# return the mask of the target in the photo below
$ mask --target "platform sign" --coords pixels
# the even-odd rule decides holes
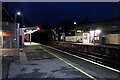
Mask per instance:
[[[78,33],[84,32],[84,30],[77,30],[77,34]]]

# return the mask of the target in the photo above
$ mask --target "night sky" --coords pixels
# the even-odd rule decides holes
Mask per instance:
[[[3,4],[8,4],[9,8],[9,12],[12,13],[16,13],[14,12],[20,11],[20,8],[24,8],[23,9],[24,14],[33,25],[36,25],[41,24],[45,22],[51,24],[56,24],[58,22],[65,20],[72,20],[79,21],[87,17],[91,21],[98,21],[110,19],[116,18],[120,18],[120,7],[118,2],[101,2],[103,3],[89,2],[84,3],[82,2],[33,2],[35,3],[31,2],[18,2],[16,3],[12,2],[8,2],[10,3],[5,3]]]

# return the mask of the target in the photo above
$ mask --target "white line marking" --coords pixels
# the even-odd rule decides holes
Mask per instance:
[[[115,69],[108,66],[102,65],[104,64],[97,63],[93,61],[91,61],[87,59],[80,57],[76,55],[72,54],[69,53],[55,48],[41,44],[42,45],[52,49],[56,50],[60,52],[62,52],[66,54],[70,55],[83,60],[97,65],[111,70],[116,72],[120,73],[120,70]]]
[[[20,60],[21,62],[28,61],[27,57],[23,49],[20,49],[24,52],[20,52]]]

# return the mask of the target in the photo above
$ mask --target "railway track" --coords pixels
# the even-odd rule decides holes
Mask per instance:
[[[119,61],[120,63],[119,59],[109,57],[109,56],[102,54],[91,52],[90,52],[79,50],[70,49],[58,46],[52,45],[52,47],[65,51],[78,56],[82,57],[95,62],[102,64],[106,66],[107,66],[120,70],[120,66]]]

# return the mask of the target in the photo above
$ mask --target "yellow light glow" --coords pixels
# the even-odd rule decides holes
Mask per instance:
[[[41,45],[38,43],[31,42],[32,43],[30,44],[30,42],[25,42],[24,41],[24,45],[37,45]]]
[[[37,27],[38,32],[40,29],[40,27]]]
[[[0,32],[0,37],[2,34],[2,32]]]
[[[83,32],[83,30],[77,30],[77,32]]]
[[[24,35],[28,33],[24,32]]]

